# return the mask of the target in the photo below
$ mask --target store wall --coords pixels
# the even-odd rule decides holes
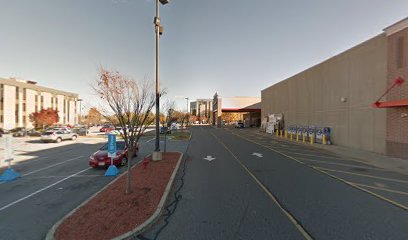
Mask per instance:
[[[388,44],[388,84],[390,87],[399,76],[406,80],[400,87],[396,87],[389,92],[386,97],[386,101],[391,101],[408,99],[408,28],[405,29],[388,36],[387,42]],[[393,156],[405,158],[408,158],[408,107],[399,107],[395,108],[387,108],[387,133],[386,137],[387,147],[387,154]]]
[[[386,40],[385,34],[381,34],[359,45],[268,88],[262,90],[262,117],[275,113],[284,113],[285,128],[290,125],[310,125],[331,127],[332,131],[331,139],[334,144],[381,153],[385,153],[385,139],[386,111],[382,109],[375,109],[370,106],[385,90],[387,81]]]

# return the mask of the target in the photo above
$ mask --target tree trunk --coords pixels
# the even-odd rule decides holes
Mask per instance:
[[[126,189],[125,194],[130,194],[132,192],[131,189],[131,162],[133,155],[133,149],[129,149],[129,151],[127,153],[127,157],[128,161],[127,163],[128,165],[127,174]]]

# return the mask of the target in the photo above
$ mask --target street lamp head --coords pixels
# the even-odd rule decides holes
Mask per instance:
[[[165,5],[166,4],[170,2],[170,0],[159,0],[161,4]]]
[[[186,97],[184,98],[187,100],[190,98]]]

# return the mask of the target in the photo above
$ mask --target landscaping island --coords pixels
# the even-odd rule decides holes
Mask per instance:
[[[95,239],[93,240],[111,239],[117,237],[135,230],[142,225],[147,226],[146,224],[153,222],[156,215],[158,217],[169,191],[182,157],[182,153],[176,152],[168,152],[164,155],[165,160],[154,162],[150,161],[145,170],[144,164],[139,164],[132,168],[132,194],[125,195],[126,179],[127,175],[125,173],[107,187],[97,194],[90,200],[80,207],[69,214],[58,224],[52,228],[47,236],[48,239],[56,239],[60,240],[69,239]],[[146,160],[151,160],[149,156]]]

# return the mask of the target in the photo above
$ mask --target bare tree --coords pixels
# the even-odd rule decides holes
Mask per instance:
[[[151,111],[155,105],[155,92],[151,82],[146,80],[139,82],[131,78],[128,78],[116,71],[109,71],[100,66],[99,73],[99,77],[93,87],[94,91],[102,98],[109,108],[107,111],[110,111],[115,117],[123,131],[121,134],[126,144],[128,150],[127,155],[128,162],[127,165],[127,173],[126,194],[131,193],[131,160],[135,153],[137,144],[140,138],[146,129],[154,120],[154,116]]]

